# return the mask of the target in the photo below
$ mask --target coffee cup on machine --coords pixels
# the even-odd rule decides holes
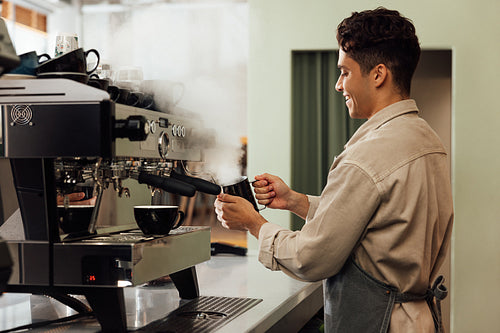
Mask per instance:
[[[170,111],[180,102],[184,95],[185,87],[183,83],[174,81],[162,80],[144,80],[141,84],[141,91],[147,94],[151,94],[154,98],[155,109],[162,111]]]
[[[47,61],[39,65],[36,69],[36,74],[49,73],[54,73],[69,72],[89,74],[93,72],[98,65],[100,57],[98,51],[94,49],[84,51],[83,48],[80,48],[64,54],[60,56]],[[96,65],[90,71],[87,67],[87,58],[90,54],[94,54],[97,58]]]
[[[87,231],[90,224],[92,214],[94,207],[93,205],[70,205],[66,207],[63,205],[58,205],[57,210],[59,225],[63,232],[67,234],[74,233],[78,233]]]
[[[119,90],[119,95],[116,101],[117,103],[124,104],[126,105],[128,101],[130,93],[131,92],[130,89],[124,88],[118,88]]]
[[[91,74],[89,80],[88,85],[92,86],[99,89],[107,91],[110,83],[108,79],[102,79],[96,74]]]
[[[110,99],[114,101],[115,102],[117,102],[120,96],[120,88],[116,86],[112,85],[109,85],[107,89],[108,94],[110,95]]]
[[[20,65],[8,73],[11,74],[36,75],[36,68],[43,62],[51,59],[49,55],[45,54],[37,55],[36,51],[32,51],[19,55],[20,61]],[[44,61],[39,61],[43,58],[47,58]]]
[[[185,215],[183,211],[179,210],[179,206],[151,205],[149,206],[134,206],[134,216],[138,226],[145,235],[168,235],[172,229],[176,229],[182,225]]]
[[[251,203],[256,211],[260,211],[266,208],[266,206],[259,209],[251,188],[251,183],[254,183],[249,181],[247,177],[242,177],[234,183],[226,185],[222,185],[222,192],[228,194],[242,197]]]
[[[154,105],[154,99],[152,94],[149,94],[145,93],[141,102],[140,107],[146,109],[153,109]]]
[[[140,89],[141,83],[143,79],[143,73],[141,67],[133,66],[121,66],[115,74],[114,80],[117,86],[124,88],[130,89],[132,91],[137,91]]]
[[[140,92],[134,91],[130,92],[130,93],[128,98],[126,104],[132,106],[140,107],[144,98],[144,94]]]

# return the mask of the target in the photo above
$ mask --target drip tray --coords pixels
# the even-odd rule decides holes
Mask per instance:
[[[187,332],[200,333],[207,333],[212,332],[226,324],[230,321],[262,301],[262,299],[222,297],[208,296],[201,296],[170,313],[167,317],[153,322],[137,331],[138,332],[146,332],[183,333]]]

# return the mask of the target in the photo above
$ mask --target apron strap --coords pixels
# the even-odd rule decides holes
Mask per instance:
[[[440,302],[446,298],[448,293],[447,289],[444,285],[444,278],[442,275],[437,278],[433,284],[432,288],[428,290],[427,294],[428,296],[426,299],[428,305],[431,311],[433,317],[435,328],[435,333],[440,333],[444,332],[444,328],[442,322],[442,315]]]
[[[441,274],[434,282],[431,288],[427,290],[426,294],[422,295],[417,295],[409,293],[401,293],[397,292],[395,298],[395,303],[402,303],[415,301],[420,300],[426,300],[432,315],[434,323],[436,333],[441,333],[445,331],[442,324],[442,318],[441,307],[440,302],[446,298],[448,293],[447,289],[444,285],[444,278]]]

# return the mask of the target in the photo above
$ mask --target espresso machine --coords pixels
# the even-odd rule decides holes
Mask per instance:
[[[0,157],[10,159],[22,220],[25,240],[6,240],[13,263],[12,274],[6,287],[6,291],[49,295],[80,311],[84,310],[68,295],[84,295],[103,331],[127,331],[123,288],[142,284],[169,275],[179,292],[180,298],[191,299],[199,296],[195,265],[210,259],[210,228],[203,226],[183,226],[170,232],[167,236],[145,235],[138,229],[134,219],[132,205],[124,206],[120,203],[134,198],[139,191],[148,200],[152,200],[159,191],[180,197],[193,197],[197,191],[213,194],[219,194],[219,186],[190,175],[186,163],[202,161],[202,148],[197,142],[204,138],[201,121],[186,111],[173,114],[137,108],[112,102],[106,92],[74,81],[63,79],[34,79],[30,80],[0,80]],[[86,187],[95,199],[89,221],[84,229],[68,230],[62,226],[66,218],[61,212],[70,205],[69,195]]]
[[[17,55],[13,44],[10,38],[7,27],[4,20],[0,18],[0,75],[20,65],[20,59]],[[0,297],[3,292],[10,277],[12,269],[12,260],[6,242],[0,237]],[[3,223],[2,218],[1,209],[0,210],[0,225]],[[2,141],[2,135],[1,124],[0,127],[0,142]],[[0,156],[2,156],[2,144],[0,143]],[[0,200],[1,201],[1,195]]]

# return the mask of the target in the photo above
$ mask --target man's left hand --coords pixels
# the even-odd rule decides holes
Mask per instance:
[[[241,230],[248,231],[253,235],[258,238],[258,234],[262,225],[267,222],[254,208],[252,204],[245,199],[241,197],[222,193],[217,196],[217,199],[214,204],[216,213],[218,219],[225,228],[232,230]]]
[[[85,192],[77,192],[73,193],[67,194],[69,201],[71,205],[95,205],[96,200],[95,196],[89,199],[83,200],[82,200],[85,196]],[[59,205],[63,205],[64,203],[64,196],[57,195],[57,204]]]

